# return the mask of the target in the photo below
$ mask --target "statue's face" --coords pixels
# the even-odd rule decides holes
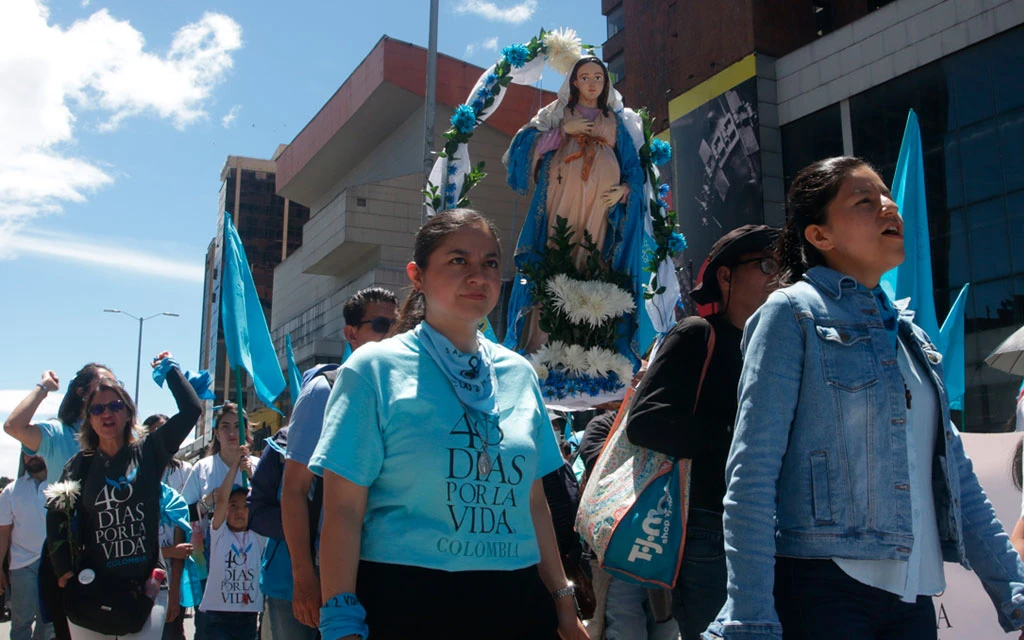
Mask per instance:
[[[604,69],[598,64],[593,62],[589,62],[582,65],[577,69],[575,77],[572,83],[577,89],[581,97],[589,101],[596,101],[603,91],[605,86],[606,79]]]

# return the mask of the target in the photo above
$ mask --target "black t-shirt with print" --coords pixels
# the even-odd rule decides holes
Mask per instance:
[[[84,545],[83,559],[78,569],[87,568],[113,576],[145,580],[159,561],[159,526],[161,495],[161,476],[167,464],[198,419],[201,409],[196,393],[177,368],[172,368],[166,380],[178,406],[178,413],[155,432],[123,447],[112,458],[98,449],[79,452],[66,465],[62,479],[81,479],[83,461],[88,457],[88,477],[84,479],[78,506],[79,541]],[[51,508],[48,517],[48,535],[55,572],[59,576],[73,569],[67,545],[58,543],[66,537],[61,527],[62,513]]]

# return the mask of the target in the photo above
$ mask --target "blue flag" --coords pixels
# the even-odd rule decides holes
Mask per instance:
[[[923,162],[922,146],[917,116],[911,109],[907,121],[892,185],[892,194],[903,218],[906,256],[903,264],[883,275],[881,284],[892,300],[911,299],[909,308],[915,311],[915,321],[934,341],[940,332],[935,310]]]
[[[970,284],[964,284],[954,304],[951,308],[941,328],[936,345],[943,356],[943,368],[947,392],[951,409],[962,411],[965,392],[965,308]]]
[[[222,321],[229,364],[234,371],[242,367],[251,375],[257,396],[268,407],[275,409],[274,402],[286,386],[262,307],[255,288],[245,252],[230,215],[225,212],[224,229],[223,276],[221,291]]]
[[[290,334],[286,334],[286,354],[288,369],[289,389],[291,397],[292,407],[297,401],[302,383],[302,375],[295,361]]]

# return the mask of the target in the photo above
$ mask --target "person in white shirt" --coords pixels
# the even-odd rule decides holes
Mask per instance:
[[[189,473],[181,493],[190,510],[192,522],[199,522],[198,530],[202,535],[194,535],[191,541],[194,546],[193,557],[200,566],[201,575],[205,574],[206,561],[204,545],[209,542],[209,527],[208,516],[214,508],[214,491],[223,483],[231,468],[235,468],[233,484],[242,485],[242,471],[238,469],[238,462],[242,455],[242,447],[245,443],[239,438],[239,409],[236,403],[227,402],[213,413],[214,438],[208,455],[195,463]],[[201,609],[197,614],[195,620],[197,638],[208,640],[204,633],[207,615]],[[254,469],[260,460],[254,456],[249,456],[250,468]]]
[[[219,640],[254,640],[257,634],[258,616],[264,607],[259,577],[262,554],[266,539],[248,528],[247,490],[232,483],[233,473],[241,469],[251,476],[253,471],[248,455],[248,448],[243,446],[242,453],[232,465],[216,493],[216,506],[212,517],[209,574],[200,608],[206,617],[204,632],[206,637]]]
[[[0,570],[0,593],[8,594],[11,610],[11,640],[49,640],[53,634],[52,625],[41,621],[38,592],[38,572],[40,558],[46,533],[44,490],[47,486],[47,468],[41,456],[22,453],[23,474],[0,492],[0,565],[10,547],[10,580]]]

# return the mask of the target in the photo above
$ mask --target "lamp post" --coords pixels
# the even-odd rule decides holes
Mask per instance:
[[[130,317],[138,321],[139,327],[136,378],[135,385],[134,403],[138,408],[139,385],[140,379],[141,357],[143,327],[143,323],[147,320],[160,316],[180,317],[178,313],[163,312],[144,317],[137,316],[126,311],[118,309],[103,309],[107,313],[119,313]]]

